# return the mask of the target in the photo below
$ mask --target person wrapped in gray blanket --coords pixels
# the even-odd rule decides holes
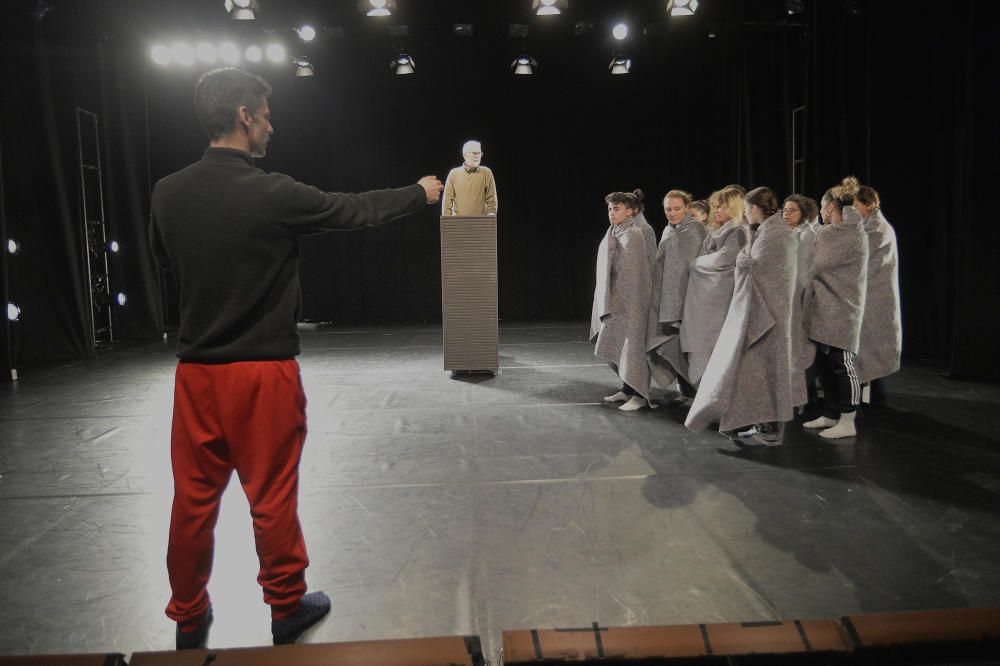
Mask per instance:
[[[827,222],[817,233],[811,284],[808,296],[808,337],[816,343],[819,353],[820,377],[824,394],[823,415],[802,425],[807,429],[821,429],[820,436],[831,440],[857,435],[854,420],[861,397],[861,388],[855,364],[865,307],[868,257],[868,243],[859,212],[852,206],[857,184],[846,179],[844,183],[830,190],[828,197],[824,196],[823,217]]]
[[[707,231],[690,213],[691,195],[683,190],[674,189],[668,192],[662,201],[668,223],[662,234],[653,265],[652,296],[647,332],[646,343],[652,377],[663,389],[672,389],[677,384],[681,403],[689,404],[695,390],[687,378],[687,364],[680,346],[679,328],[683,319],[684,302],[687,290],[691,263],[700,253]]]
[[[869,258],[866,302],[858,353],[857,368],[859,379],[862,383],[872,383],[872,403],[877,403],[876,394],[881,394],[877,387],[881,379],[896,372],[900,367],[902,343],[902,327],[898,271],[898,255],[895,231],[881,211],[879,195],[871,186],[859,185],[853,204],[862,216],[869,245]]]
[[[795,405],[817,403],[815,385],[816,375],[815,360],[817,347],[809,340],[806,316],[806,301],[812,277],[816,232],[817,228],[808,222],[816,217],[819,211],[817,204],[813,199],[799,194],[793,194],[785,198],[781,212],[783,218],[798,240],[796,293],[793,308],[792,332],[793,340],[793,389],[796,393]]]
[[[710,201],[714,220],[709,224],[714,228],[708,232],[700,254],[690,266],[689,279],[684,302],[680,341],[688,366],[687,379],[696,389],[721,332],[733,294],[736,257],[748,241],[748,230],[743,220],[744,204],[744,193],[736,187],[728,187],[711,194]]]
[[[781,443],[784,423],[793,418],[795,405],[792,384],[793,362],[791,333],[793,300],[796,286],[797,256],[797,240],[778,211],[778,199],[770,188],[758,187],[746,194],[747,217],[754,231],[750,243],[739,254],[736,265],[734,294],[718,341],[713,351],[685,424],[690,430],[699,431],[717,421],[721,431],[740,443],[738,432],[748,426],[756,426],[743,431],[747,443],[774,445]]]
[[[596,284],[592,312],[590,339],[595,345],[595,355],[608,363],[624,382],[621,390],[604,398],[604,402],[625,402],[618,408],[624,411],[633,411],[652,405],[649,401],[650,374],[645,352],[646,327],[651,297],[651,274],[646,245],[641,231],[634,221],[639,209],[639,199],[636,193],[614,192],[605,197],[610,225],[598,249],[596,268]]]

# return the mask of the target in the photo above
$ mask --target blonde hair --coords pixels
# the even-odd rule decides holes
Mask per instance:
[[[744,194],[739,187],[729,186],[712,193],[709,199],[709,203],[711,210],[709,218],[709,223],[712,228],[717,228],[723,225],[715,217],[715,209],[720,206],[726,208],[730,215],[730,219],[738,222],[742,221],[745,205]]]
[[[672,189],[663,197],[662,205],[666,207],[668,198],[678,198],[684,201],[685,206],[690,205],[694,197],[689,193],[685,191],[677,189]]]
[[[860,189],[860,181],[853,175],[844,178],[839,185],[834,186],[830,191],[834,202],[839,209],[853,204],[854,200]]]

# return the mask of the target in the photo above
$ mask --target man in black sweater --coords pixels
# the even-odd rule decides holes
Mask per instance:
[[[213,615],[207,589],[213,559],[215,526],[222,494],[234,469],[249,500],[260,567],[258,579],[271,610],[274,644],[291,643],[330,610],[330,599],[322,592],[306,593],[304,573],[308,560],[297,514],[298,467],[306,432],[305,399],[295,356],[300,352],[296,323],[300,303],[298,240],[306,234],[376,225],[411,214],[439,200],[443,185],[435,176],[426,176],[410,187],[353,194],[327,193],[277,173],[268,174],[254,166],[254,157],[263,157],[272,132],[268,100],[272,89],[263,79],[229,67],[204,74],[195,88],[196,112],[211,141],[201,160],[157,182],[152,195],[151,247],[160,264],[172,268],[179,287],[181,312],[171,445],[174,492],[167,559],[172,596],[165,613],[177,623],[177,649],[204,647]]]

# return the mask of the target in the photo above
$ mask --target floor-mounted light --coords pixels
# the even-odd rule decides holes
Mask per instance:
[[[151,49],[151,58],[156,65],[166,66],[170,64],[172,59],[171,50],[170,48],[162,44],[155,44]]]
[[[624,40],[628,37],[629,31],[627,24],[623,23],[618,23],[613,27],[612,32],[613,37],[617,40],[620,41]]]
[[[110,253],[118,253],[120,247],[118,242],[114,240],[109,241],[107,246]]]
[[[123,307],[127,305],[127,297],[125,293],[119,292],[115,297],[115,302],[119,307]]]
[[[537,16],[559,15],[564,10],[568,8],[568,0],[532,0],[531,8]]]
[[[17,255],[20,251],[20,244],[16,240],[12,239],[7,239],[7,252],[12,255]]]
[[[276,63],[285,62],[287,58],[285,48],[280,44],[274,43],[267,46],[266,50],[266,54],[269,60]]]
[[[250,45],[246,50],[244,55],[247,61],[257,63],[261,61],[263,57],[263,51],[259,46],[255,45]]]
[[[7,302],[7,316],[8,320],[14,322],[18,321],[20,316],[21,312],[20,308],[15,304],[11,302]]]
[[[308,25],[304,25],[300,27],[295,29],[300,38],[304,42],[309,42],[313,41],[316,35],[316,31],[312,26]]]

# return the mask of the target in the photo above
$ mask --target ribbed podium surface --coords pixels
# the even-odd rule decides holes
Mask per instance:
[[[442,304],[444,369],[454,371],[488,370],[495,371],[499,368],[498,342],[498,284],[496,238],[497,217],[441,217]]]

